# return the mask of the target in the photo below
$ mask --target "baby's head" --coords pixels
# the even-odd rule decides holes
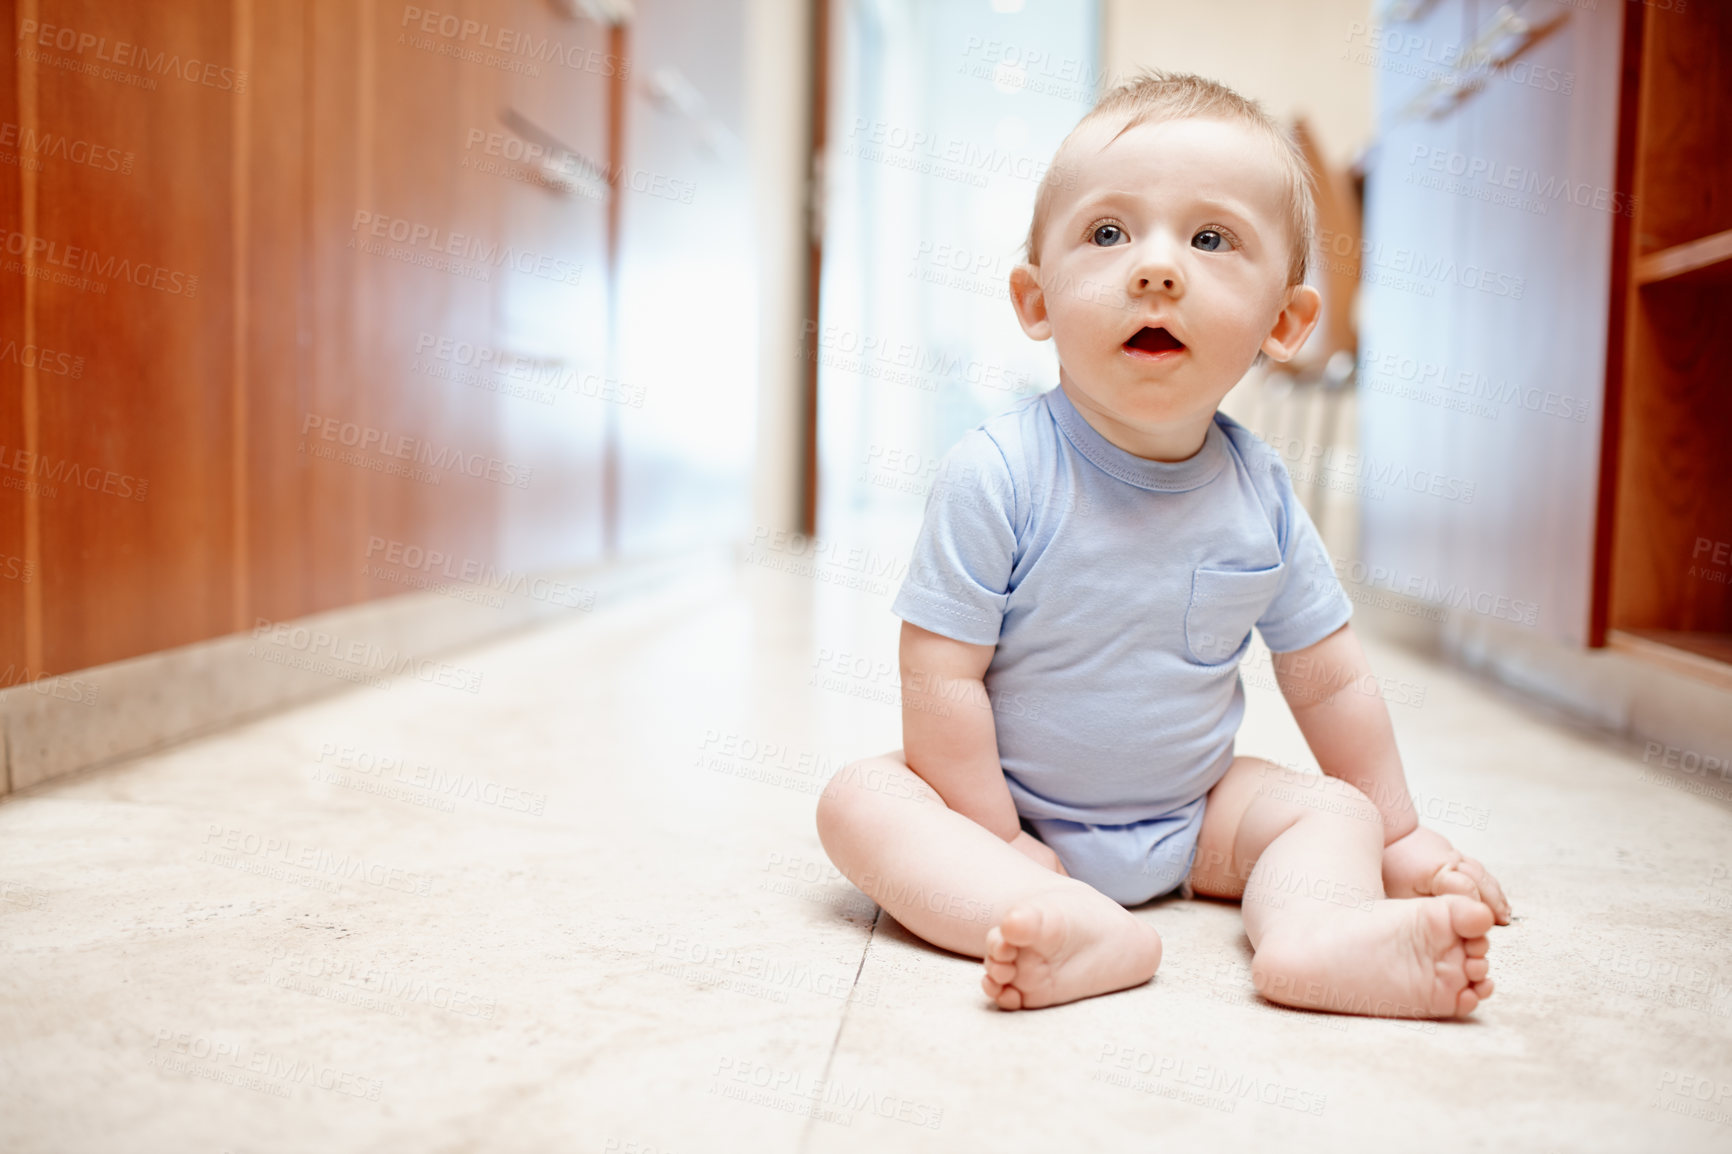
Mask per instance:
[[[1288,133],[1255,102],[1218,83],[1199,76],[1146,70],[1103,95],[1060,145],[1037,194],[1024,252],[1027,262],[1038,266],[1040,237],[1062,187],[1073,187],[1076,166],[1088,138],[1115,136],[1138,124],[1189,119],[1213,119],[1235,124],[1266,140],[1287,181],[1285,211],[1289,242],[1288,284],[1304,283],[1308,254],[1314,231],[1314,208],[1309,167]]]
[[[1011,275],[1011,298],[1027,335],[1056,341],[1063,384],[1085,414],[1150,432],[1194,430],[1197,445],[1219,402],[1261,353],[1282,361],[1295,354],[1317,320],[1321,298],[1303,282],[1314,220],[1309,169],[1286,133],[1255,103],[1210,80],[1188,75],[1145,72],[1108,92],[1065,139],[1037,193],[1024,261]]]

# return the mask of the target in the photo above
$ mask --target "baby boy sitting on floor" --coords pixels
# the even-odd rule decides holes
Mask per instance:
[[[1464,1017],[1492,992],[1485,935],[1510,912],[1497,881],[1438,834],[1417,825],[1387,710],[1348,622],[1352,608],[1278,455],[1216,408],[1260,354],[1281,362],[1296,354],[1320,316],[1320,295],[1304,281],[1313,214],[1307,168],[1287,136],[1255,103],[1200,77],[1150,72],[1110,91],[1067,137],[1037,194],[1025,261],[1010,274],[1010,297],[1026,334],[1056,342],[1060,386],[974,428],[945,458],[895,611],[901,618],[904,749],[851,766],[832,779],[818,807],[819,836],[840,871],[926,942],[984,960],[983,990],[1003,1009],[1042,1007],[1138,985],[1153,977],[1163,953],[1158,930],[1126,909],[1175,890],[1241,902],[1256,988],[1269,1000],[1309,1008],[1399,1017]],[[1237,671],[1255,626],[1275,655],[1276,678],[1325,779],[1233,752],[1245,702]]]

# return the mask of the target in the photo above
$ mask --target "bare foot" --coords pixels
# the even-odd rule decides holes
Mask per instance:
[[[1163,951],[1159,934],[1109,898],[1085,887],[1046,891],[1018,902],[988,934],[982,988],[1002,1010],[1047,1007],[1134,986],[1150,980],[1158,967]]]
[[[1252,964],[1254,985],[1266,999],[1298,1007],[1385,1017],[1420,1018],[1464,1017],[1493,992],[1488,970],[1486,934],[1496,921],[1491,907],[1460,894],[1436,897],[1379,900],[1362,909],[1340,909],[1273,925],[1265,932]]]

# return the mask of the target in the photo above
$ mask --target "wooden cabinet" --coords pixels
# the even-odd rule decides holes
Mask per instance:
[[[1623,166],[1636,193],[1634,218],[1621,242],[1621,281],[1613,318],[1622,338],[1611,365],[1605,467],[1607,525],[1602,536],[1600,615],[1610,643],[1732,682],[1732,474],[1725,447],[1732,438],[1732,378],[1723,344],[1732,327],[1732,11],[1724,4],[1691,4],[1680,11],[1673,6],[1632,6],[1627,24]]]
[[[0,401],[16,431],[0,464],[0,518],[11,546],[33,571],[16,606],[21,616],[8,684],[231,631],[238,627],[236,494],[245,428],[233,386],[237,301],[233,184],[239,167],[240,116],[252,99],[237,55],[235,12],[230,4],[129,5],[87,2],[5,5],[15,49],[4,54],[2,87],[17,97],[7,116],[12,142],[0,179],[14,186],[6,220],[3,339],[68,356],[81,367],[76,375],[37,361],[0,357]]]
[[[1372,467],[1363,501],[1366,570],[1395,589],[1579,645],[1609,644],[1732,685],[1732,478],[1723,447],[1732,437],[1732,376],[1718,347],[1732,318],[1732,9],[1685,1],[1583,7],[1465,0],[1424,6],[1415,20],[1383,29],[1379,73],[1380,139],[1368,172],[1360,447]],[[1471,502],[1377,481],[1407,468],[1443,478],[1445,490],[1472,487]]]
[[[110,0],[0,2],[16,44],[0,61],[0,448],[0,686],[83,668],[442,582],[468,568],[527,573],[603,557],[611,452],[624,459],[628,493],[665,492],[697,511],[682,520],[639,496],[625,518],[627,548],[684,543],[683,530],[739,529],[747,503],[740,477],[749,454],[756,328],[739,268],[750,247],[739,97],[743,53],[741,4],[640,3],[634,40],[653,70],[620,59],[621,35],[552,0],[444,0],[436,5],[208,0],[142,5]],[[615,342],[609,233],[623,214],[631,241],[631,375]],[[656,70],[691,81],[656,108],[639,79]],[[695,91],[707,112],[678,115]],[[387,561],[411,549],[422,565]]]

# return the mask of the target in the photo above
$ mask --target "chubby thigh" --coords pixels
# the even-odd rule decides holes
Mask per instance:
[[[1208,795],[1189,882],[1196,895],[1230,899],[1240,899],[1253,867],[1271,842],[1309,812],[1362,815],[1376,822],[1376,809],[1351,785],[1321,774],[1299,771],[1258,758],[1239,756]]]

